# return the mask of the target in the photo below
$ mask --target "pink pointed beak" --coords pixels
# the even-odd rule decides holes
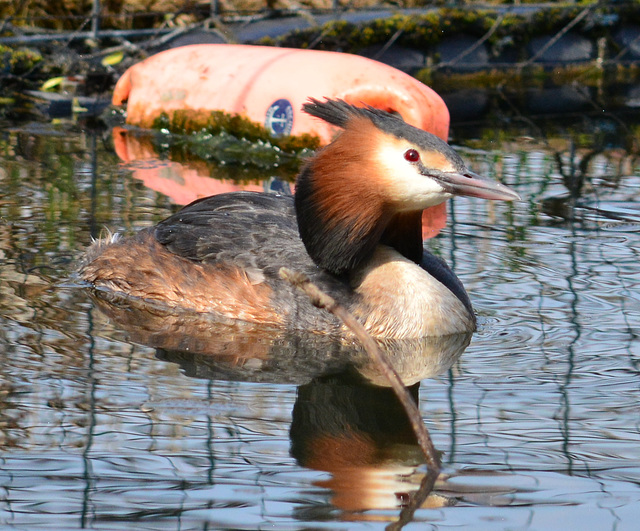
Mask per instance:
[[[448,193],[455,195],[476,197],[491,200],[501,200],[506,201],[521,200],[521,197],[512,189],[496,181],[481,176],[466,169],[465,174],[453,172],[440,172],[436,175],[433,175]]]

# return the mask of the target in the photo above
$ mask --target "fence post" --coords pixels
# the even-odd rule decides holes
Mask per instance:
[[[93,0],[93,7],[91,17],[91,30],[93,39],[97,40],[99,36],[100,26],[100,10],[101,12],[100,0]]]

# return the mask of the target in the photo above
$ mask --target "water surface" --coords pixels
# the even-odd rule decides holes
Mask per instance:
[[[335,345],[217,326],[205,320],[180,320],[159,312],[140,314],[96,299],[69,280],[69,270],[84,248],[106,228],[127,234],[161,220],[203,188],[209,193],[238,186],[256,189],[287,189],[280,180],[260,181],[260,177],[291,177],[280,169],[194,160],[154,158],[149,144],[131,142],[128,157],[116,156],[111,131],[36,124],[5,124],[0,134],[0,518],[4,528],[189,529],[377,529],[403,518],[409,529],[635,529],[640,515],[640,344],[638,339],[640,316],[640,166],[637,141],[640,120],[628,115],[626,121],[568,120],[530,124],[458,124],[453,127],[454,142],[473,169],[515,187],[524,201],[510,204],[458,198],[448,205],[448,226],[426,245],[449,262],[469,290],[479,318],[479,329],[462,355],[467,338],[392,349],[416,397],[445,467],[434,492],[412,515],[403,510],[425,474],[424,462],[404,415],[388,389],[366,384],[377,375],[365,358]]]

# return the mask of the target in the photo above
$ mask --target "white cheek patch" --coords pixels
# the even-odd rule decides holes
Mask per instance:
[[[420,174],[418,164],[406,160],[403,153],[412,146],[399,142],[397,143],[382,143],[377,152],[376,160],[384,194],[389,201],[396,204],[399,210],[421,210],[442,203],[452,196],[434,179]],[[440,156],[441,162],[445,162],[441,155],[435,154]],[[440,171],[445,169],[439,166]]]

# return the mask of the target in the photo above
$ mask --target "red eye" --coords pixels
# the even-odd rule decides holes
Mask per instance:
[[[414,149],[408,149],[404,154],[405,161],[406,160],[410,162],[416,162],[420,160],[420,155],[418,151]]]

